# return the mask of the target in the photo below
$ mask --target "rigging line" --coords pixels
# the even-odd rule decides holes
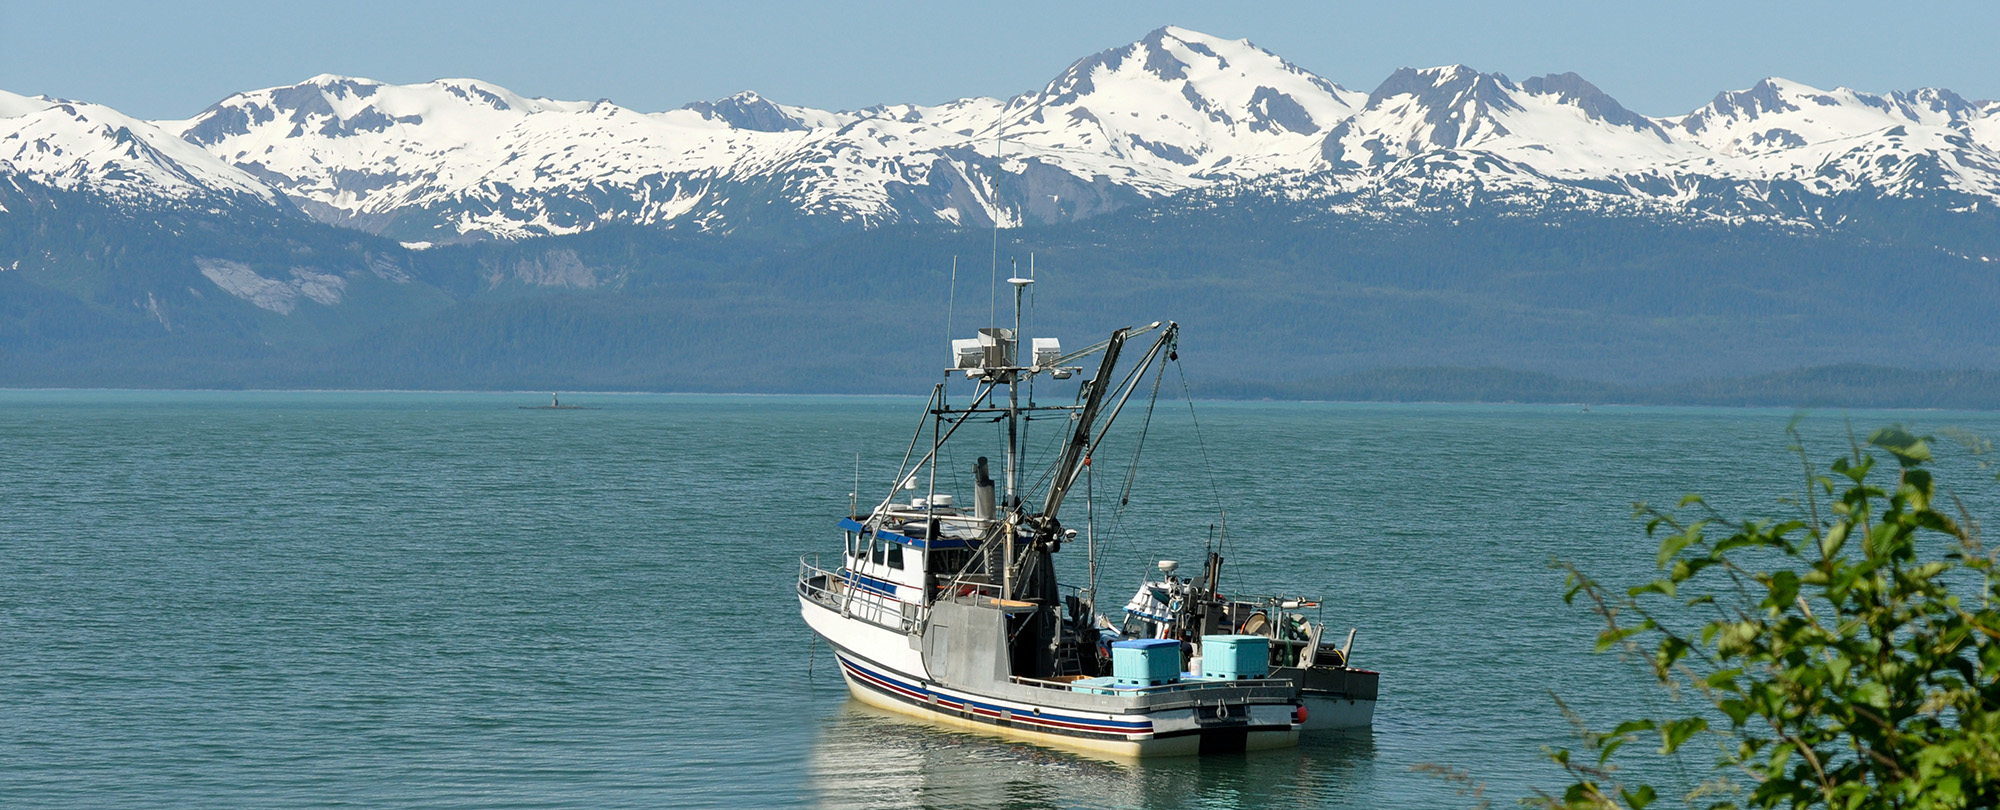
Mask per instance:
[[[932,420],[931,412],[934,410],[942,384],[936,384],[927,399],[925,410],[926,418],[920,422],[913,436],[904,458],[899,464],[898,472],[888,500],[893,500],[896,489],[901,488],[906,479],[905,472],[913,479],[915,473],[915,469],[908,469],[909,461],[920,438],[925,423]],[[922,464],[920,460],[918,467]],[[885,500],[884,505],[889,501]]]
[[[1118,528],[1124,525],[1124,513],[1129,503],[1124,500],[1119,500],[1118,507],[1112,510],[1112,525],[1104,533],[1106,545],[1110,544],[1110,539],[1118,533]],[[1136,368],[1136,372],[1141,372],[1146,369],[1146,362],[1150,362],[1151,358],[1147,358]],[[1090,444],[1090,452],[1096,452],[1097,444]],[[1150,418],[1150,406],[1148,406],[1148,418]],[[1134,456],[1134,465],[1138,459],[1138,456]],[[1119,386],[1124,386],[1121,381]],[[1164,368],[1164,363],[1161,367]],[[1130,394],[1125,395],[1130,397]],[[1119,403],[1122,404],[1122,399]]]
[[[955,310],[955,285],[958,257],[954,255],[952,261],[948,297],[946,339],[947,346],[953,338],[953,314]],[[956,362],[956,356],[953,361]]]
[[[1097,612],[1097,606],[1095,600],[1097,593],[1098,565],[1098,548],[1094,528],[1095,524],[1094,513],[1094,474],[1086,458],[1085,471],[1086,536],[1088,551],[1088,574],[1087,578],[1089,610],[1093,614]]]
[[[1213,466],[1208,454],[1196,414],[1191,392],[1183,366],[1178,359],[1177,352],[1172,352],[1169,357],[1175,366],[1183,388],[1184,397],[1188,405],[1194,430],[1203,460],[1204,469],[1209,480],[1211,490],[1220,518],[1220,536],[1218,547],[1227,541],[1226,513],[1215,478]]]
[[[909,458],[921,436],[924,424],[920,423],[915,434],[889,493],[871,512],[871,521],[885,509],[894,499],[905,478],[905,470],[909,465]],[[960,426],[966,423],[972,413],[968,409],[937,442],[939,446],[948,441]],[[989,384],[979,390],[969,407],[976,409],[993,389],[993,385]],[[934,446],[931,452],[917,462],[917,468],[933,460],[938,446]],[[941,384],[934,388],[932,396],[934,401],[937,396],[937,392],[942,388]]]
[[[1126,508],[1124,504],[1120,504],[1115,508],[1112,516],[1111,523],[1106,532],[1105,543],[1107,550],[1122,524],[1122,518]]]
[[[1136,477],[1141,453],[1150,427],[1150,420],[1155,410],[1159,389],[1164,377],[1165,364],[1163,362],[1156,371],[1155,383],[1150,395],[1145,417],[1135,447],[1133,459],[1127,471],[1127,476],[1120,497],[1121,506],[1129,501],[1129,495]]]
[[[1113,413],[1113,419],[1136,387],[1138,376],[1150,364],[1164,344],[1167,336],[1163,335],[1160,341],[1155,342],[1130,375],[1119,383],[1119,387],[1125,389]],[[1110,536],[1114,535],[1121,525],[1127,504],[1121,502],[1114,511],[1111,525],[1107,533],[1107,544]],[[1086,455],[1094,454],[1097,445],[1104,438],[1102,434],[1088,446]],[[1170,350],[1168,354],[1180,369],[1176,353]],[[1211,487],[1213,491],[1213,475],[1210,471]],[[1182,371],[1183,384],[1185,388],[1185,375]],[[1205,463],[1207,459],[1204,447],[1203,454]],[[1165,361],[1162,361],[1162,374]],[[1197,436],[1199,441],[1199,433],[1197,429]]]
[[[1117,400],[1096,436],[1085,448],[1085,454],[1093,454],[1096,448],[1108,435],[1111,424],[1119,414],[1138,384],[1142,380],[1144,371],[1158,355],[1167,336],[1163,335],[1162,340],[1154,343],[1142,357],[1139,363],[1112,389],[1113,395]]]
[[[960,470],[950,446],[941,444],[940,449],[946,466],[950,471],[950,484],[955,492],[965,492]]]
[[[1045,447],[1044,455],[1050,458],[1044,471],[1037,479],[1029,491],[1031,495],[1040,492],[1045,492],[1045,487],[1051,484],[1061,460],[1060,453],[1050,454],[1046,448],[1057,444],[1056,440],[1064,437],[1067,432],[1058,432]],[[1073,400],[1076,407],[1080,407],[1083,400],[1084,389],[1079,385]],[[1073,424],[1078,417],[1073,411],[1066,420],[1066,424]]]
[[[1061,433],[1054,433],[1044,444],[1043,455],[1049,459],[1044,470],[1031,486],[1025,492],[1030,496],[1044,492],[1046,487],[1051,483],[1057,468],[1061,461],[1060,454],[1053,452],[1053,448],[1057,448],[1065,436]]]

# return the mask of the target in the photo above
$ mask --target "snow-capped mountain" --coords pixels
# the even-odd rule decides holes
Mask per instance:
[[[739,129],[717,117],[690,110],[650,116],[603,102],[567,102],[525,98],[497,86],[470,80],[442,80],[404,87],[336,76],[320,76],[298,85],[234,95],[176,127],[189,142],[263,180],[321,220],[411,238],[481,234],[515,237],[580,231],[607,219],[608,208],[638,222],[668,221],[686,212],[692,194],[674,181],[715,171],[740,159],[751,143],[767,139],[799,140],[806,133]]]
[[[187,121],[138,122],[103,107],[0,94],[0,173],[130,201],[224,194],[293,206],[319,220],[415,242],[564,235],[614,222],[723,232],[757,226],[846,228],[900,223],[1017,224],[1066,222],[1214,188],[1307,201],[1340,215],[1483,204],[1683,216],[1811,219],[1825,200],[1855,196],[1933,200],[1953,210],[2000,203],[2000,103],[1970,101],[1941,88],[1878,95],[1767,79],[1677,118],[1642,117],[1574,73],[1514,80],[1462,66],[1399,70],[1366,95],[1340,87],[1252,44],[1166,26],[1130,44],[1078,60],[1039,90],[1007,99],[969,98],[933,106],[895,104],[843,113],[781,104],[748,92],[655,114],[609,103],[530,98],[469,78],[402,86],[334,75],[232,96]]]
[[[869,225],[906,221],[992,222],[1059,221],[1100,213],[1134,199],[1169,194],[1225,178],[1303,169],[1320,133],[1348,115],[1361,98],[1252,45],[1165,27],[1138,42],[1081,60],[1041,90],[1009,100],[969,98],[937,106],[894,105],[841,113],[777,104],[751,93],[650,115],[611,104],[530,99],[476,80],[447,80],[406,87],[335,76],[237,95],[174,127],[192,143],[264,180],[318,218],[404,238],[440,242],[470,234],[513,237],[574,232],[608,221],[729,227],[729,213],[776,203],[805,215]],[[996,150],[1015,183],[993,184]]]
[[[1878,95],[1841,88],[1825,91],[1773,77],[1742,91],[1720,93],[1710,104],[1679,119],[1663,122],[1681,139],[1702,146],[1718,157],[1700,165],[1717,175],[1746,180],[1799,182],[1815,194],[1828,196],[1865,190],[1889,196],[1917,196],[1937,192],[1953,192],[1991,200],[2000,198],[2000,131],[1991,101],[1982,107],[1948,90],[1932,88]]]
[[[17,177],[63,191],[92,191],[120,204],[192,203],[217,204],[243,199],[265,204],[277,203],[279,196],[263,183],[162,128],[99,105],[41,97],[28,97],[0,91],[0,177]]]
[[[1245,41],[1227,41],[1168,26],[1137,42],[1080,60],[1037,93],[1009,103],[1008,139],[1031,153],[1106,175],[1129,166],[1135,175],[1158,177],[1161,190],[1192,185],[1209,178],[1262,176],[1273,172],[1308,168],[1310,154],[1327,130],[1349,118],[1366,98],[1300,68]],[[1085,154],[1100,157],[1095,167],[1082,159]]]
[[[1424,70],[1400,69],[1371,94],[1365,107],[1339,125],[1323,142],[1321,154],[1334,173],[1361,172],[1427,154],[1450,151],[1475,152],[1531,167],[1551,177],[1580,178],[1667,164],[1693,157],[1701,150],[1674,141],[1657,122],[1632,113],[1574,73],[1530,79],[1518,85],[1499,74],[1483,74],[1461,65]]]
[[[1864,135],[1897,126],[1948,126],[1979,117],[1979,107],[1948,90],[1925,89],[1882,96],[1841,88],[1823,91],[1791,81],[1769,77],[1746,90],[1719,93],[1711,103],[1669,124],[1688,140],[1724,155],[1764,153],[1842,138]]]
[[[841,126],[811,139],[769,165],[782,197],[803,211],[874,224],[909,221],[975,224],[1073,221],[1140,200],[1158,198],[1224,181],[1306,169],[1322,132],[1349,115],[1362,98],[1245,41],[1229,41],[1167,26],[1139,41],[1079,60],[1040,90],[1005,101],[975,97],[937,106],[893,105],[847,114]]]
[[[2000,201],[2000,150],[1992,137],[1994,105],[1968,102],[1947,90],[1927,89],[1881,97],[1844,89],[1829,93],[1779,79],[1764,80],[1750,90],[1720,94],[1712,104],[1680,118],[1650,118],[1635,114],[1576,74],[1547,75],[1515,83],[1503,75],[1454,66],[1397,72],[1370,95],[1367,104],[1331,132],[1322,145],[1323,171],[1292,187],[1293,193],[1320,193],[1335,210],[1353,213],[1479,203],[1732,218],[1812,219],[1819,206],[1812,199],[1854,194],[1907,199],[1946,196],[1953,205]]]

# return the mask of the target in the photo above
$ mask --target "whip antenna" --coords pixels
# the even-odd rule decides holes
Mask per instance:
[[[991,198],[992,242],[989,314],[989,327],[997,323],[997,246],[1001,223],[1002,210],[999,190],[1001,177],[1004,172],[1002,156],[1005,117],[1008,104],[1004,100],[996,125],[995,150],[995,168],[992,181]]]

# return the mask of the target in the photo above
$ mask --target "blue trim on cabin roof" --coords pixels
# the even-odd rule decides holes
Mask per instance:
[[[942,538],[932,541],[909,537],[886,529],[874,531],[875,536],[916,549],[947,549],[966,548],[972,545],[971,541],[949,538]],[[844,530],[866,534],[870,531],[867,526],[850,518],[843,518],[838,525]]]

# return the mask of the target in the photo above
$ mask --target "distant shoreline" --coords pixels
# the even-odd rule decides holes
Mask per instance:
[[[1921,370],[1854,364],[1802,368],[1766,374],[1644,385],[1611,383],[1493,367],[1425,367],[1380,369],[1316,379],[1285,381],[1219,381],[1192,385],[1197,399],[1213,401],[1255,401],[1365,403],[1790,408],[2000,411],[2000,372],[1977,370]],[[549,387],[412,389],[319,387],[263,388],[104,386],[0,386],[0,391],[102,391],[216,393],[475,394],[546,397]],[[733,397],[788,397],[893,398],[915,396],[900,392],[715,391],[580,388],[563,390],[564,396],[599,397],[650,395]]]
[[[1208,396],[1241,399],[1319,400],[1365,402],[1424,402],[1684,406],[1982,410],[2000,410],[2000,372],[1977,370],[1920,370],[1858,364],[1844,364],[1800,368],[1757,375],[1709,378],[1649,385],[1610,383],[1498,368],[1432,367],[1383,369],[1312,380],[1284,382],[1234,382],[1209,386]]]

